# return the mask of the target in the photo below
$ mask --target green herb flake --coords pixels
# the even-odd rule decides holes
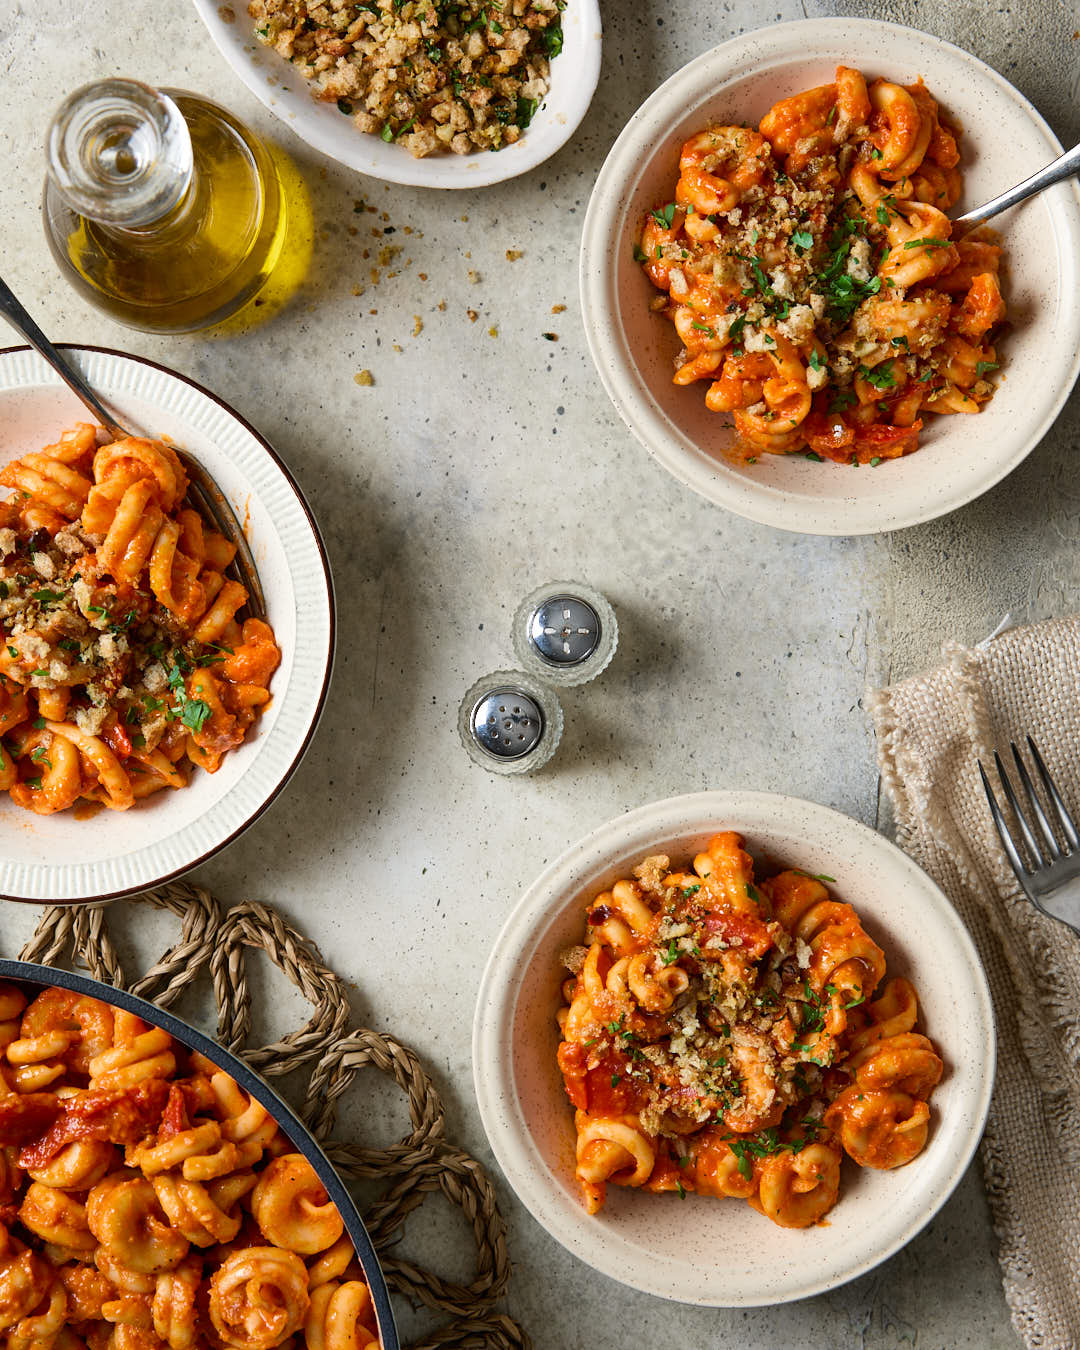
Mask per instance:
[[[999,369],[999,363],[986,361],[977,361],[975,369],[977,378],[980,378],[989,370]]]
[[[791,244],[800,255],[804,253],[813,246],[813,234],[808,230],[802,229],[794,231],[790,237]]]
[[[677,208],[675,203],[671,202],[661,208],[653,210],[651,214],[654,221],[664,230],[671,230],[674,216]]]

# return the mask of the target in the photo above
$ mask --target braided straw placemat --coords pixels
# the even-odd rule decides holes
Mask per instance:
[[[530,1350],[529,1336],[510,1318],[493,1310],[510,1280],[504,1225],[489,1177],[478,1162],[444,1137],[445,1113],[438,1091],[415,1053],[392,1037],[368,1029],[348,1030],[351,1012],[343,981],[326,965],[316,947],[266,905],[248,901],[225,910],[205,888],[178,882],[138,897],[136,902],[172,912],[180,919],[181,937],[139,979],[128,979],[109,927],[109,908],[46,907],[20,958],[45,965],[82,964],[94,978],[168,1008],[196,982],[209,977],[217,1007],[217,1039],[266,1077],[280,1077],[304,1069],[309,1080],[300,1113],[345,1180],[384,1182],[377,1198],[365,1207],[364,1218],[390,1288],[412,1303],[452,1317],[405,1350]],[[467,1283],[455,1283],[408,1260],[398,1249],[406,1219],[436,1190],[463,1213],[476,1247],[476,1275]],[[392,1147],[370,1148],[331,1139],[339,1102],[367,1066],[393,1079],[407,1099],[412,1132]],[[252,1003],[247,962],[251,951],[264,953],[313,1007],[305,1026],[268,1045],[251,1047]]]

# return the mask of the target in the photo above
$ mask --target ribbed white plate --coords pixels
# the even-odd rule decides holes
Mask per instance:
[[[598,0],[569,0],[562,17],[564,47],[552,62],[550,88],[520,141],[497,152],[481,151],[465,155],[443,154],[416,159],[403,147],[359,130],[334,104],[312,98],[312,87],[295,66],[258,41],[244,0],[222,5],[218,0],[194,0],[195,7],[219,50],[239,78],[261,102],[303,140],[344,165],[375,178],[398,183],[437,188],[468,189],[506,181],[538,167],[566,143],[583,120],[598,82],[601,59],[602,29]]]
[[[271,684],[272,702],[247,741],[225,758],[217,774],[195,773],[187,790],[158,793],[126,812],[101,811],[90,820],[76,821],[70,812],[38,817],[17,807],[0,793],[0,898],[57,903],[107,899],[149,888],[197,866],[238,835],[262,813],[295,770],[315,730],[329,684],[334,644],[334,608],[329,564],[316,525],[296,483],[270,446],[233,410],[201,386],[152,362],[104,349],[71,347],[65,350],[123,422],[136,430],[167,437],[193,454],[213,476],[247,531],[264,589],[269,617],[283,655]],[[54,441],[63,429],[92,418],[43,360],[26,347],[0,351],[0,464]]]

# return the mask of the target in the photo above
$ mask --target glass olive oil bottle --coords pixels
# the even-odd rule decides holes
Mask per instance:
[[[49,126],[43,214],[49,246],[63,273],[85,297],[125,325],[152,331],[174,333],[209,327],[234,314],[263,287],[280,256],[286,236],[286,199],[273,159],[261,142],[222,107],[183,91],[158,91],[135,81],[112,79],[88,85],[69,95]]]

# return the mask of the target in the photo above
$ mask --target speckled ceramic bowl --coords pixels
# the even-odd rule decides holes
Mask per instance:
[[[1060,143],[1032,105],[995,71],[966,52],[929,34],[881,22],[838,17],[775,25],[736,37],[686,65],[653,94],[630,120],[608,156],[594,188],[584,227],[580,272],[583,318],[594,361],[605,388],[628,427],[665,468],[698,493],[750,519],[799,532],[842,535],[881,532],[933,519],[975,499],[1015,468],[1045,435],[1073,386],[1080,366],[1080,193],[1075,183],[1063,183],[995,220],[1006,249],[1005,291],[1013,326],[997,345],[1001,369],[996,395],[979,416],[929,416],[916,454],[869,469],[764,454],[752,465],[724,458],[732,434],[704,404],[704,386],[675,387],[670,380],[679,342],[673,326],[647,308],[657,293],[632,255],[645,213],[672,196],[681,144],[694,132],[714,121],[756,124],[774,101],[832,79],[838,62],[910,83],[920,76],[964,130],[962,147],[965,194],[955,210],[965,211],[1026,177],[1061,153]]]
[[[246,0],[224,5],[217,0],[194,0],[195,7],[221,53],[243,83],[273,114],[310,145],[343,164],[369,176],[393,182],[434,188],[469,189],[510,180],[540,165],[567,142],[584,118],[599,79],[603,27],[597,0],[569,0],[562,18],[564,47],[551,64],[551,86],[527,130],[517,143],[497,152],[483,151],[465,155],[445,154],[415,159],[401,145],[383,142],[379,136],[363,133],[333,104],[314,100],[310,84],[295,67],[258,41],[246,12]]]
[[[988,987],[971,939],[944,895],[902,852],[870,829],[830,809],[797,799],[759,793],[711,792],[674,798],[639,808],[600,827],[550,865],[524,895],[495,941],[480,987],[473,1041],[475,1087],[484,1125],[496,1158],[521,1201],[544,1227],[569,1250],[605,1275],[651,1294],[704,1306],[760,1306],[816,1295],[866,1272],[908,1242],[941,1208],[965,1172],[983,1131],[994,1074],[995,1038]],[[576,1184],[573,1115],[555,1062],[563,949],[581,941],[586,902],[651,853],[667,852],[674,862],[687,861],[722,827],[741,831],[762,875],[789,865],[836,878],[831,890],[852,904],[888,959],[888,974],[911,978],[921,1001],[921,1023],[945,1060],[945,1074],[933,1098],[929,1144],[911,1165],[880,1173],[844,1163],[839,1201],[824,1224],[801,1232],[778,1228],[738,1200],[658,1195],[611,1186],[603,1210],[587,1216]]]
[[[269,1111],[296,1150],[308,1159],[341,1216],[370,1290],[378,1324],[382,1350],[399,1350],[399,1342],[385,1277],[356,1204],[317,1141],[287,1103],[265,1081],[234,1054],[176,1016],[143,999],[83,975],[19,960],[0,959],[0,980],[18,982],[29,1001],[45,989],[54,987],[89,996],[138,1016],[151,1025],[162,1028],[180,1044],[207,1057],[237,1081],[240,1087]]]

